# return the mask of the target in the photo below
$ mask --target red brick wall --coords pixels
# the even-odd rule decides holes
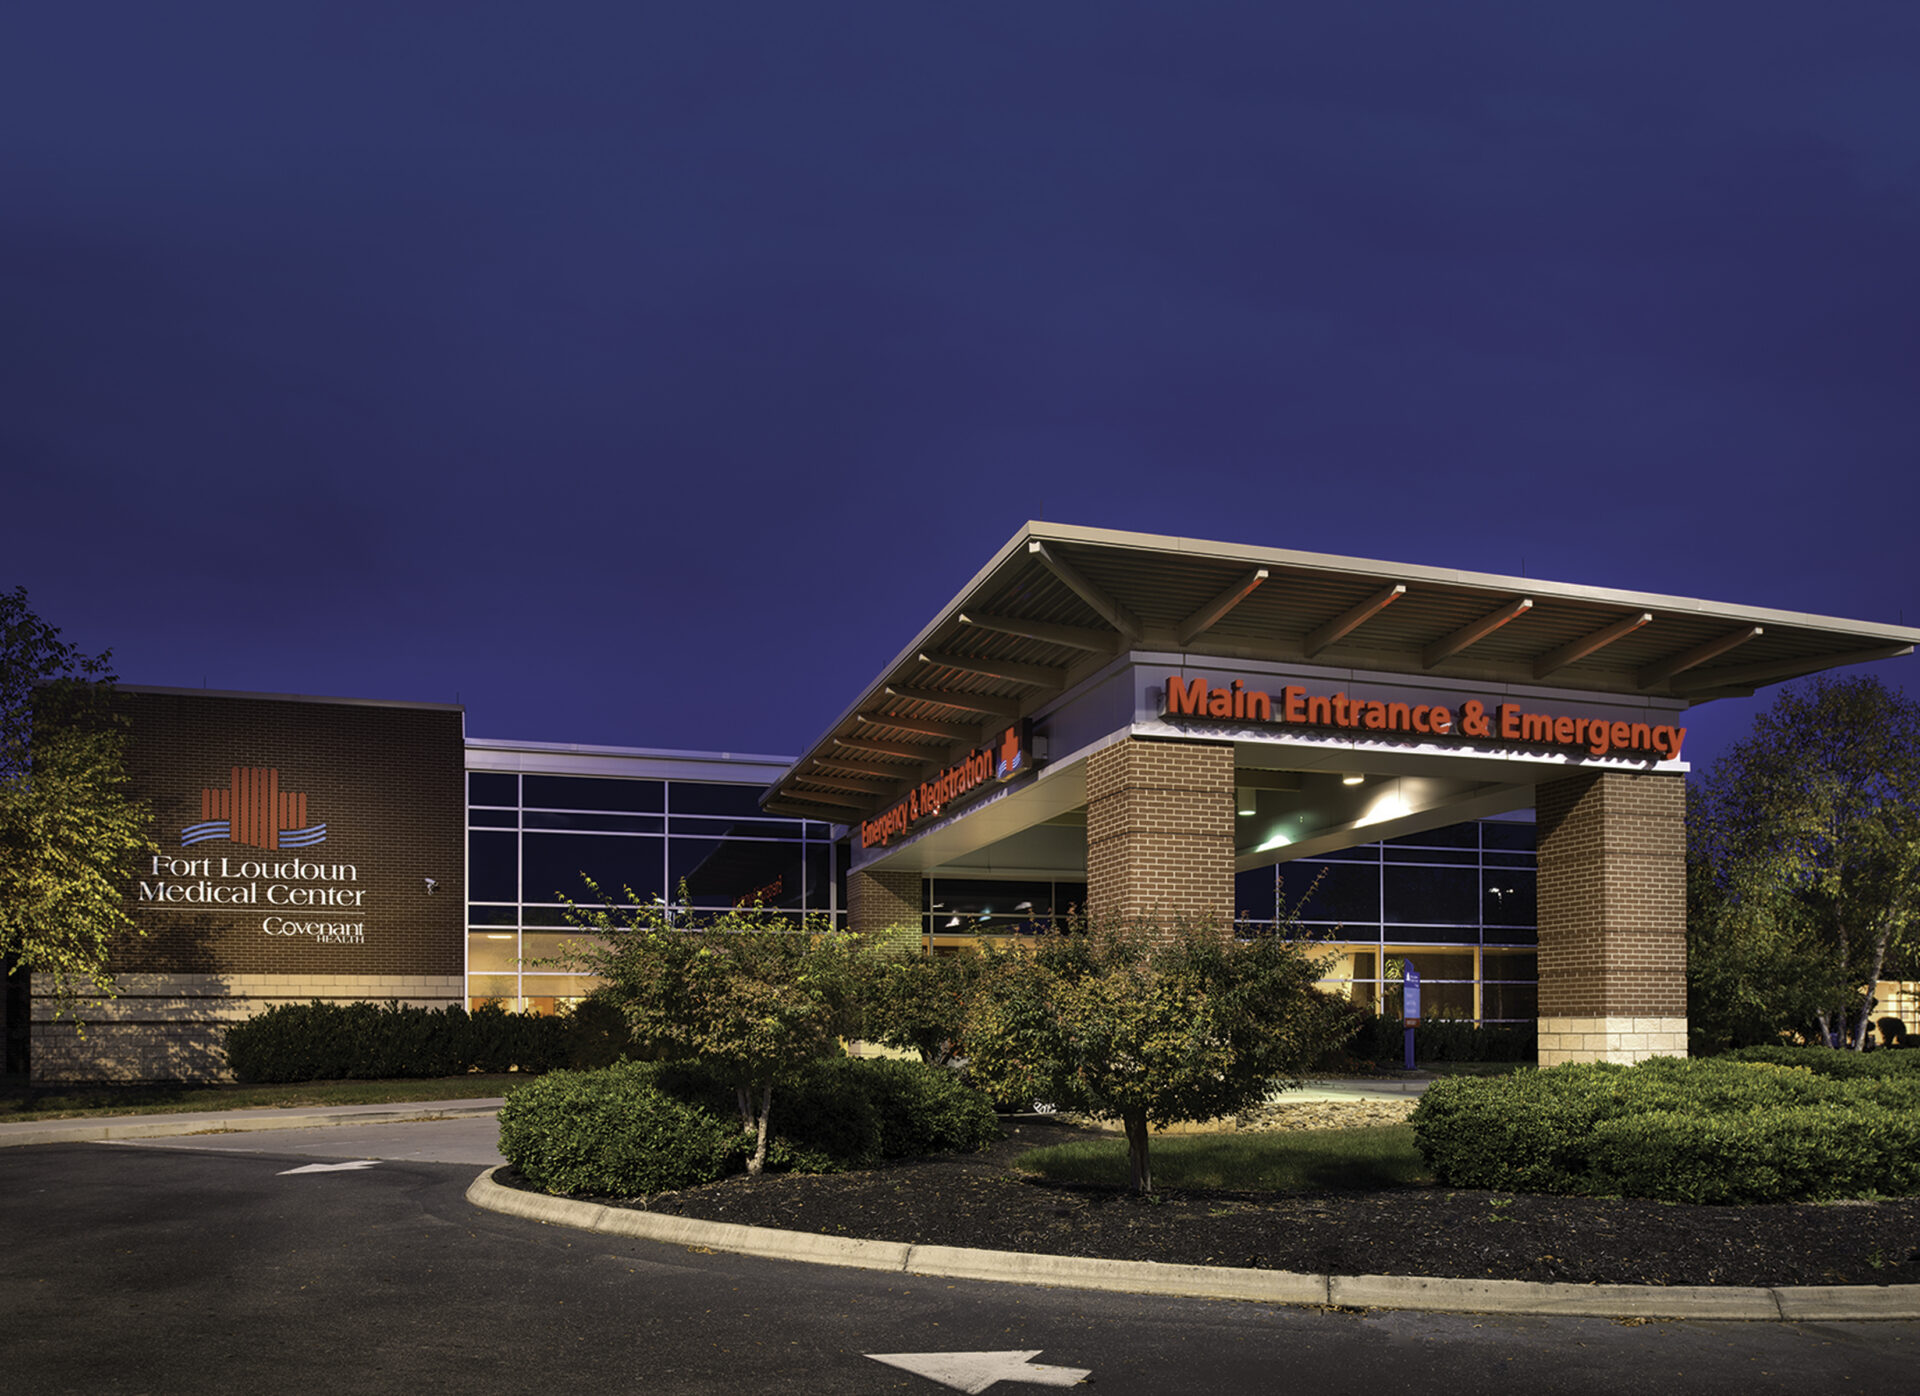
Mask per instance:
[[[127,690],[121,694],[131,718],[129,765],[135,788],[156,813],[155,839],[164,858],[220,861],[352,866],[354,879],[250,878],[264,900],[246,905],[161,904],[141,898],[141,883],[192,883],[201,877],[145,871],[129,888],[128,912],[147,932],[115,947],[115,972],[181,974],[459,975],[464,969],[464,718],[458,709]],[[325,841],[302,848],[262,849],[219,838],[183,847],[182,828],[200,822],[211,807],[201,792],[229,788],[234,768],[278,771],[277,792],[306,798],[281,802],[285,811],[328,826]],[[264,899],[273,883],[291,886],[359,890],[359,907],[269,905]],[[261,924],[270,914],[303,923],[334,922],[364,926],[362,943],[322,943],[310,934],[266,935]],[[427,877],[437,879],[437,891],[427,894]]]
[[[1128,739],[1094,753],[1087,763],[1088,903],[1094,915],[1189,917],[1230,922],[1234,909],[1234,754],[1231,745]]]
[[[1686,1014],[1684,777],[1674,775],[1611,772],[1582,774],[1541,784],[1536,791],[1538,851],[1539,1011],[1542,1017],[1682,1017]]]
[[[920,928],[922,923],[922,873],[917,869],[902,870],[880,869],[875,871],[850,873],[848,880],[848,928],[853,932],[866,933],[897,927]]]

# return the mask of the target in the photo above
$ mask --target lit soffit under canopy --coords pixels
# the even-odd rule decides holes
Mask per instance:
[[[1030,521],[949,602],[772,787],[763,801],[768,810],[846,823],[867,815],[964,749],[1048,702],[1129,650],[1427,675],[1473,683],[1515,684],[1707,701],[1828,669],[1912,653],[1919,629],[1576,584]]]

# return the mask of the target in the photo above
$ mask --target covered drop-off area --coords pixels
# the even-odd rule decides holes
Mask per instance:
[[[936,940],[935,889],[986,882],[1070,892],[1096,914],[1206,917],[1257,929],[1303,890],[1287,873],[1363,845],[1442,845],[1424,852],[1435,898],[1447,897],[1449,864],[1470,881],[1519,879],[1493,836],[1468,859],[1459,837],[1438,832],[1531,810],[1534,920],[1509,950],[1478,941],[1436,956],[1471,963],[1453,1012],[1494,1018],[1494,962],[1535,956],[1537,1017],[1542,1064],[1686,1052],[1684,827],[1687,713],[1694,705],[1835,667],[1909,653],[1920,631],[1683,598],[1298,552],[1030,522],[934,617],[768,792],[768,810],[843,823],[853,831],[847,904],[853,929],[922,923]],[[1328,979],[1364,1001],[1378,992],[1389,943],[1346,936],[1327,926]]]

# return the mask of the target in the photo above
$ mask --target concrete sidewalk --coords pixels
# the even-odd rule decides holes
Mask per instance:
[[[0,1123],[0,1147],[290,1129],[481,1117],[496,1113],[504,1103],[503,1097],[322,1107],[248,1108],[223,1111],[159,1113]]]

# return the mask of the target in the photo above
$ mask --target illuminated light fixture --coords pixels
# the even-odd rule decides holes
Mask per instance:
[[[1357,786],[1363,784],[1365,780],[1365,776],[1360,773],[1347,773],[1342,776],[1342,784],[1346,786]]]
[[[1034,905],[1029,901],[1023,901],[1016,904],[1013,909],[1016,911],[1031,911]]]
[[[487,933],[485,938],[492,940],[509,940],[514,938],[511,933]]]
[[[951,917],[947,923],[945,923],[945,928],[950,929],[960,927],[962,923],[959,916],[957,915]]]
[[[1293,841],[1290,835],[1284,833],[1276,833],[1254,851],[1262,852],[1290,845]]]
[[[1237,787],[1236,810],[1238,816],[1243,817],[1251,816],[1257,813],[1256,793],[1253,787],[1242,786]]]

